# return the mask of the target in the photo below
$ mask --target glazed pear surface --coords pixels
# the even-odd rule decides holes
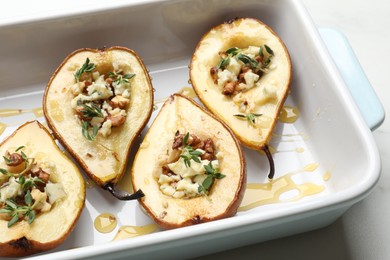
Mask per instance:
[[[224,23],[213,28],[202,37],[194,52],[190,67],[190,76],[192,85],[202,103],[218,117],[228,124],[239,139],[248,147],[258,150],[262,148],[268,143],[282,106],[288,94],[291,77],[291,63],[287,49],[279,37],[266,25],[256,19],[248,18],[241,18]]]
[[[126,167],[128,157],[133,141],[137,138],[150,117],[153,105],[153,90],[148,73],[142,61],[134,51],[123,47],[113,47],[105,49],[79,49],[68,56],[55,72],[47,85],[43,101],[43,108],[45,117],[49,126],[55,135],[80,165],[85,172],[100,186],[107,184],[115,184],[122,175]]]
[[[23,217],[21,212],[18,220],[13,223],[8,213],[3,213],[0,217],[0,256],[23,256],[52,249],[62,243],[70,233],[74,227],[79,217],[84,205],[85,199],[85,186],[83,178],[78,169],[70,159],[66,157],[63,153],[57,146],[50,134],[39,122],[35,121],[26,123],[20,127],[9,137],[0,144],[0,154],[8,158],[8,153],[17,153],[22,154],[26,161],[29,168],[33,166],[42,167],[38,169],[40,181],[36,181],[37,176],[34,179],[37,186],[42,185],[42,179],[47,182],[45,190],[48,189],[48,185],[60,185],[60,192],[53,193],[54,197],[50,195],[50,192],[46,191],[50,199],[39,202],[47,205],[50,201],[51,205],[46,211],[35,202],[39,199],[33,195],[34,200],[32,202],[35,215],[28,214]],[[0,161],[0,167],[4,173],[3,178],[12,172],[14,177],[7,180],[2,179],[2,185],[1,192],[2,194],[1,199],[6,198],[6,204],[0,203],[3,212],[7,207],[8,203],[12,201],[17,204],[23,203],[16,199],[11,199],[9,186],[12,185],[22,187],[11,179],[14,178],[20,183],[27,183],[29,173],[26,171],[19,175],[9,166],[10,162],[3,157]],[[49,180],[45,180],[44,174],[42,178],[42,170],[46,167],[51,168]],[[44,192],[39,192],[38,188],[32,188],[31,194],[37,193],[46,196]],[[28,185],[23,185],[24,189],[28,189]],[[57,198],[55,202],[51,202],[56,196]]]
[[[244,193],[246,180],[246,167],[244,157],[238,141],[226,125],[202,108],[192,100],[178,94],[173,94],[164,104],[144,139],[137,153],[132,169],[132,178],[134,189],[141,189],[146,195],[138,201],[158,225],[165,229],[181,227],[228,217],[235,215]],[[184,178],[171,172],[176,170],[179,161],[186,157],[183,150],[188,149],[195,155],[198,150],[195,144],[202,140],[206,143],[213,143],[213,149],[209,150],[205,144],[202,149],[213,152],[218,159],[218,166],[213,165],[220,173],[210,188],[205,188],[206,183],[189,183],[185,188],[180,190],[179,183]],[[195,168],[196,164],[195,160],[191,160],[191,165],[184,163],[179,170],[184,172],[191,168]],[[178,181],[166,185],[164,179],[178,177]],[[214,158],[205,155],[203,150],[202,163],[204,158]],[[193,188],[195,184],[195,188],[190,192],[185,189]],[[168,165],[172,171],[165,171]],[[178,149],[182,153],[179,158]],[[204,168],[200,167],[200,171]]]

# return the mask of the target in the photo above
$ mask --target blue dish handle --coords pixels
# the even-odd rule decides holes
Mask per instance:
[[[366,76],[352,48],[344,34],[338,30],[333,28],[319,28],[319,32],[333,59],[340,73],[357,104],[362,115],[368,126],[372,131],[379,127],[383,122],[385,117],[385,113],[382,105]]]

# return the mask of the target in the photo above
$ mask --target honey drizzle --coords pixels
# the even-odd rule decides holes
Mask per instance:
[[[158,230],[158,228],[157,224],[148,224],[150,225],[140,226],[124,226],[120,227],[118,231],[113,240],[118,240],[130,238],[143,235],[152,233]]]
[[[102,213],[96,217],[94,221],[94,225],[95,229],[101,233],[108,233],[112,231],[116,228],[117,224],[117,220],[116,218],[113,214],[109,213]]]
[[[7,126],[6,124],[0,122],[0,135],[6,130]]]
[[[33,113],[37,118],[43,116],[43,109],[40,107],[32,109],[0,109],[0,117],[9,117],[16,116],[27,113]]]
[[[294,123],[298,118],[300,113],[299,112],[298,108],[286,105],[282,107],[279,117],[279,121],[283,122],[284,123]]]
[[[197,97],[197,96],[193,88],[191,87],[184,87],[179,91],[177,92],[189,98],[193,98]]]
[[[121,178],[117,183],[116,186],[118,190],[126,191],[126,192],[131,194],[134,193],[133,187],[132,186],[131,171],[127,170],[128,171],[125,171]]]
[[[272,204],[280,202],[291,201],[296,201],[301,199],[307,196],[310,196],[322,192],[325,188],[324,186],[313,184],[315,183],[309,183],[297,184],[293,181],[292,177],[297,174],[304,171],[308,172],[312,172],[316,170],[319,165],[315,163],[306,165],[303,169],[298,171],[287,174],[279,178],[275,179],[271,182],[265,183],[248,183],[244,197],[240,207],[239,207],[238,211],[246,211],[263,205]],[[288,199],[282,199],[281,196],[287,192],[294,192],[295,190],[298,194]]]

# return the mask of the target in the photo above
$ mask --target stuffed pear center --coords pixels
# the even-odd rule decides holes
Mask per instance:
[[[126,121],[127,111],[130,101],[130,89],[131,85],[130,80],[136,75],[132,73],[125,74],[119,64],[115,63],[109,64],[105,64],[100,70],[87,58],[84,64],[74,74],[76,82],[71,88],[74,97],[71,102],[71,106],[80,122],[82,130],[83,136],[89,140],[94,140],[98,134],[106,137],[110,135],[112,127],[120,127]]]
[[[11,152],[7,150],[3,157],[6,168],[0,168],[1,173],[0,178],[0,219],[4,219],[8,221],[8,227],[10,227],[18,221],[26,219],[30,225],[35,219],[37,214],[50,211],[55,202],[67,196],[61,183],[56,183],[55,178],[56,166],[53,162],[45,161],[40,161],[36,158],[27,156],[25,146],[20,146]]]
[[[162,166],[162,172],[159,177],[158,183],[161,191],[166,195],[176,198],[190,198],[207,195],[210,191],[215,179],[221,179],[226,176],[219,172],[219,166],[218,155],[215,150],[214,143],[210,138],[203,140],[196,136],[188,133],[184,135],[176,132],[173,142],[172,149],[172,153],[170,156],[172,162]]]
[[[272,59],[275,55],[273,50],[266,44],[261,46],[251,46],[242,49],[235,47],[230,48],[225,51],[219,53],[220,58],[217,66],[211,67],[210,74],[214,82],[220,90],[222,94],[229,98],[237,105],[238,109],[242,113],[233,115],[238,119],[247,120],[249,124],[255,127],[268,127],[270,119],[266,116],[255,112],[257,107],[269,102],[274,103],[278,101],[277,90],[271,83],[266,85],[259,83],[262,77],[271,70],[276,69],[276,65],[272,64]],[[255,88],[261,88],[261,94],[253,95],[243,94]]]

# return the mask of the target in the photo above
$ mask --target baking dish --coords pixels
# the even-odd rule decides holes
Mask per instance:
[[[257,18],[268,24],[281,36],[290,52],[293,63],[293,80],[291,93],[285,105],[298,108],[300,114],[298,120],[292,124],[278,123],[271,145],[275,148],[276,179],[291,174],[295,183],[300,184],[310,183],[323,188],[320,192],[295,200],[271,203],[238,213],[236,217],[180,229],[158,232],[129,239],[111,242],[117,230],[105,235],[94,230],[93,222],[98,213],[107,212],[116,214],[120,225],[145,225],[152,222],[141,210],[136,202],[117,202],[99,188],[88,188],[86,207],[74,231],[65,243],[55,250],[39,255],[40,259],[67,258],[120,258],[126,256],[136,256],[143,259],[176,257],[188,258],[323,227],[333,222],[355,203],[365,197],[373,189],[380,175],[380,162],[378,152],[369,128],[375,129],[383,120],[383,110],[374,95],[363,94],[354,87],[349,91],[345,83],[356,75],[363,76],[352,54],[345,51],[336,52],[341,45],[329,46],[336,40],[343,39],[333,30],[325,29],[318,32],[300,1],[196,1],[122,1],[120,6],[111,7],[107,4],[99,9],[71,10],[53,17],[21,21],[1,26],[0,73],[1,109],[23,109],[22,113],[11,113],[18,115],[2,117],[0,122],[7,126],[1,138],[9,134],[22,122],[37,118],[42,119],[39,109],[45,84],[54,70],[66,55],[77,48],[123,45],[136,50],[149,68],[153,81],[157,106],[169,95],[188,86],[188,66],[191,55],[201,35],[214,25],[233,18],[248,16]],[[267,165],[265,158],[257,152],[245,150],[248,166],[248,183],[260,183],[266,181]],[[354,99],[368,96],[376,107],[357,106]],[[365,91],[370,91],[366,81],[357,85]],[[351,60],[354,66],[343,66],[342,61]],[[295,198],[294,188],[284,199]],[[357,68],[352,77],[346,72]],[[330,57],[332,54],[337,62],[338,68]],[[301,170],[310,165],[312,169],[305,171]],[[327,51],[326,46],[331,47],[331,52]]]

